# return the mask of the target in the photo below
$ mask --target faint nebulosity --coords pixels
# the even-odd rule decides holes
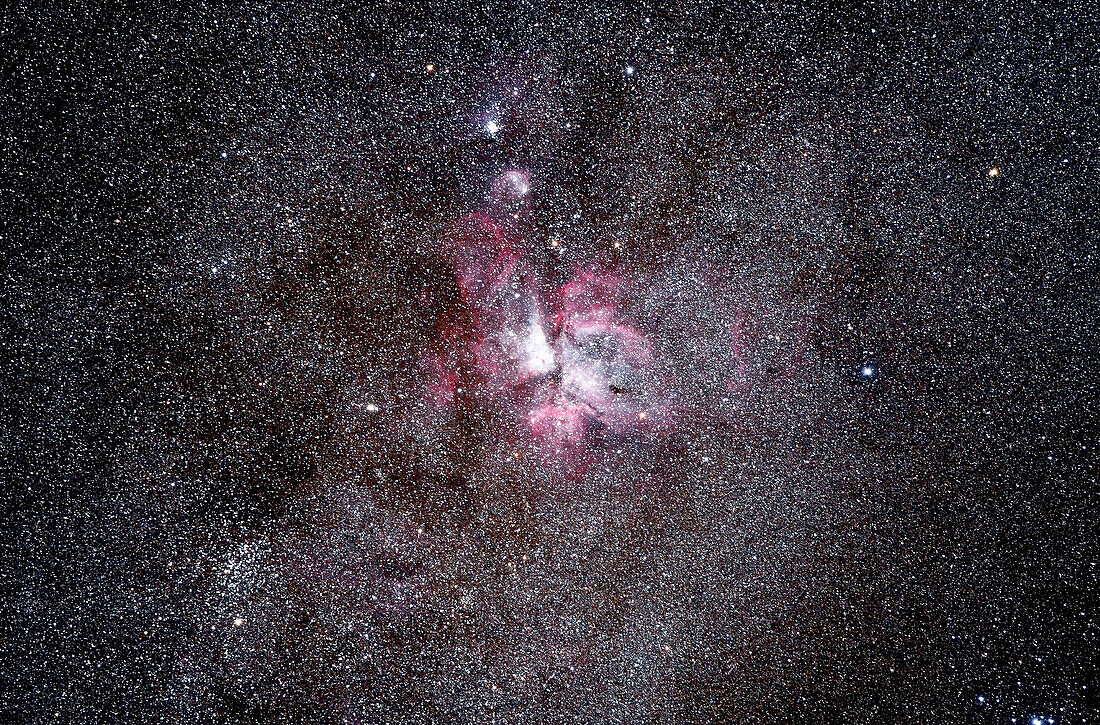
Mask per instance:
[[[0,720],[22,723],[1098,723],[1098,446],[1100,17],[1089,3],[686,3],[408,3],[19,3],[0,11],[0,217],[3,404]]]

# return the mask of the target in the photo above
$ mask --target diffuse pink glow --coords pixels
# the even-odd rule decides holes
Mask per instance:
[[[652,347],[646,336],[620,313],[622,278],[596,269],[577,269],[568,282],[548,295],[541,294],[536,273],[528,259],[489,216],[475,213],[458,221],[447,241],[462,308],[447,315],[441,329],[444,352],[431,360],[433,399],[440,405],[453,405],[465,378],[473,396],[506,411],[516,428],[514,438],[529,440],[537,449],[574,454],[586,447],[597,433],[621,434],[643,430],[654,417],[652,408],[664,404],[653,384]],[[491,196],[523,196],[529,191],[529,179],[525,172],[507,171],[494,182]]]
[[[487,406],[511,443],[564,458],[575,469],[604,441],[628,437],[652,440],[672,429],[674,421],[722,415],[692,390],[698,386],[661,372],[651,334],[625,312],[629,286],[620,272],[600,266],[577,267],[565,283],[549,290],[530,254],[488,213],[476,213],[457,220],[444,242],[453,271],[460,304],[446,312],[441,323],[442,351],[429,360],[431,398],[442,407],[461,405]],[[802,326],[784,329],[784,342],[794,353],[773,352],[768,363],[762,365],[759,340],[760,312],[745,304],[730,303],[722,308],[730,321],[724,338],[710,340],[711,368],[718,376],[712,395],[737,397],[730,407],[732,411],[763,382],[777,390],[798,368],[807,342]],[[489,187],[492,213],[507,220],[526,204],[531,182],[525,171],[504,171]],[[711,269],[715,289],[724,289],[730,282]]]

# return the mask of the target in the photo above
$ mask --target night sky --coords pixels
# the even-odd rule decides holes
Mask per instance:
[[[1100,313],[1100,13],[1088,2],[779,4],[365,3],[58,3],[20,1],[0,10],[0,721],[18,723],[1098,723],[1100,623],[1098,436]]]

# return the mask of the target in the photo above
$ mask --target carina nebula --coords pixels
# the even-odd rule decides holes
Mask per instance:
[[[612,267],[574,265],[566,283],[551,285],[525,245],[548,243],[509,236],[511,225],[499,223],[491,210],[465,216],[453,224],[445,240],[458,292],[458,303],[444,313],[440,331],[445,351],[429,360],[436,377],[431,386],[433,398],[439,406],[488,405],[505,411],[503,422],[508,435],[518,443],[582,463],[587,447],[621,436],[652,435],[670,418],[669,401],[660,384],[651,337],[629,318],[622,275]],[[523,203],[531,193],[528,173],[510,169],[493,181],[494,201]],[[518,204],[501,204],[495,209],[519,218]]]
[[[776,294],[776,272],[759,266],[751,270],[768,278],[766,282],[741,278],[727,265],[681,261],[678,268],[627,269],[608,254],[587,263],[562,261],[563,240],[533,237],[524,222],[539,192],[528,171],[510,168],[490,181],[489,206],[448,223],[442,246],[455,295],[439,317],[439,350],[425,358],[431,400],[444,412],[494,410],[496,432],[509,443],[556,462],[572,477],[583,473],[595,451],[625,442],[656,441],[706,419],[710,425],[742,423],[755,389],[783,396],[786,383],[805,371],[808,326],[814,324],[814,304],[796,293],[797,279]],[[692,348],[705,351],[705,360],[691,359]],[[685,279],[695,283],[694,289],[682,289]]]

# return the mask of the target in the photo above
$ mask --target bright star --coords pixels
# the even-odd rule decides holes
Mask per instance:
[[[861,376],[868,378],[874,377],[876,371],[874,367],[870,365],[864,365],[861,369]]]
[[[485,128],[487,132],[491,137],[495,137],[500,130],[500,126],[493,120],[489,120],[486,125]]]

